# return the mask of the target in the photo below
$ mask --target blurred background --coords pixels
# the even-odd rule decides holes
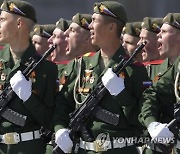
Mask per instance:
[[[92,13],[93,8],[93,4],[96,2],[100,2],[103,0],[24,0],[29,2],[35,7],[37,14],[38,23],[41,24],[47,24],[54,23],[60,18],[71,19],[73,15],[79,12],[80,13]],[[172,12],[180,12],[180,0],[113,0],[119,2],[123,4],[125,7],[127,11],[128,17],[128,21],[142,21],[143,18],[147,16],[152,17],[164,17],[167,13]],[[0,0],[1,4],[3,0]]]

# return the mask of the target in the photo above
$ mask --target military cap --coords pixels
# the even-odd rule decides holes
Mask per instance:
[[[71,21],[61,18],[56,22],[56,28],[58,28],[63,31],[65,32],[69,27],[71,23]]]
[[[160,29],[163,23],[163,19],[161,18],[155,18],[145,17],[143,20],[141,27],[143,29],[145,29],[151,32],[158,33],[160,32]]]
[[[127,34],[137,37],[139,37],[141,30],[141,23],[143,22],[133,22],[129,23],[126,23],[125,27],[124,27],[122,32],[123,34]]]
[[[176,28],[180,29],[180,13],[169,13],[164,17],[163,22],[164,23],[166,23]]]
[[[79,13],[75,14],[72,18],[72,22],[76,23],[77,24],[83,28],[87,30],[91,30],[89,28],[89,24],[91,23],[92,19],[92,15],[90,14],[84,14]]]
[[[18,0],[12,0],[6,1],[6,0],[2,3],[1,8],[1,10],[4,11],[15,14],[25,17],[29,19],[30,19],[36,23],[37,22],[35,9],[33,7],[30,3],[24,1]]]
[[[124,24],[126,24],[127,20],[127,14],[124,7],[121,3],[113,1],[102,1],[104,2],[96,3],[95,2],[94,9],[94,13],[98,13],[100,14],[109,16],[115,18],[119,20]]]
[[[36,24],[38,25],[35,25],[31,34],[29,34],[33,36],[34,35],[38,35],[42,37],[50,38],[53,33],[54,30],[56,26],[52,24],[42,25]]]

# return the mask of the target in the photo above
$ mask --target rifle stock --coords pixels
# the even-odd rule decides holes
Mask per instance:
[[[95,140],[87,128],[83,128],[86,126],[87,121],[95,109],[98,104],[100,103],[101,99],[105,96],[108,91],[103,84],[101,80],[94,89],[88,96],[83,104],[77,109],[72,113],[70,115],[70,120],[69,127],[71,130],[69,135],[75,146],[78,142],[83,130],[85,130],[85,132],[83,132],[83,136],[85,136],[87,142],[91,142]],[[142,44],[137,47],[131,56],[127,61],[121,56],[119,57],[120,59],[120,61],[118,65],[112,69],[114,73],[118,74],[127,66],[132,63],[132,61],[135,57],[143,48],[146,44],[146,42],[143,42]],[[57,145],[53,150],[53,152],[54,154],[58,154],[59,147]]]

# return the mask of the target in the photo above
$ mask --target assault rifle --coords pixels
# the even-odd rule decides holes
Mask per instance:
[[[27,116],[22,115],[13,110],[8,107],[8,105],[15,96],[16,96],[14,91],[12,89],[10,84],[8,84],[5,89],[4,89],[0,95],[0,112],[1,118],[3,117],[5,119],[15,124],[20,126],[24,126]],[[50,54],[56,47],[56,45],[54,45],[46,51],[38,61],[32,57],[29,58],[29,62],[27,67],[22,72],[25,77],[28,78],[29,76],[40,63],[47,58]]]
[[[83,133],[83,135],[85,140],[89,142],[95,141],[87,127],[87,124],[91,116],[92,117],[95,113],[93,112],[96,112],[96,109],[101,100],[106,94],[108,91],[105,87],[102,82],[99,82],[95,88],[86,99],[82,105],[72,113],[70,115],[70,121],[69,126],[71,130],[69,135],[75,146],[77,142],[78,143],[80,136],[81,138]],[[112,69],[114,73],[118,74],[123,70],[124,70],[126,66],[130,65],[137,54],[142,50],[146,43],[147,42],[143,42],[141,45],[136,48],[131,57],[127,60],[121,56],[119,57],[120,59],[120,61],[118,65]],[[61,149],[57,146],[53,149],[53,153],[56,154],[62,153]]]

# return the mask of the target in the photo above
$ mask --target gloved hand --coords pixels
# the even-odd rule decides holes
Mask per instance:
[[[17,72],[10,80],[10,84],[12,88],[13,91],[17,94],[19,98],[23,100],[25,102],[31,95],[32,86],[32,82],[29,80],[28,82],[22,73],[21,71],[17,71]]]
[[[105,86],[110,93],[112,95],[116,96],[125,88],[124,83],[124,79],[120,77],[117,76],[112,70],[112,68],[108,68],[108,69],[104,75],[103,74],[102,81],[103,85]]]
[[[69,136],[69,129],[60,129],[56,132],[55,137],[55,142],[61,149],[64,153],[71,153],[72,147],[73,147],[73,143]]]
[[[171,142],[174,137],[174,134],[168,129],[170,128],[168,128],[166,123],[164,124],[157,122],[152,122],[148,127],[148,131],[153,140],[158,141],[156,142],[160,141],[160,143],[165,144],[169,143],[170,142]],[[169,141],[168,139],[169,137]]]

